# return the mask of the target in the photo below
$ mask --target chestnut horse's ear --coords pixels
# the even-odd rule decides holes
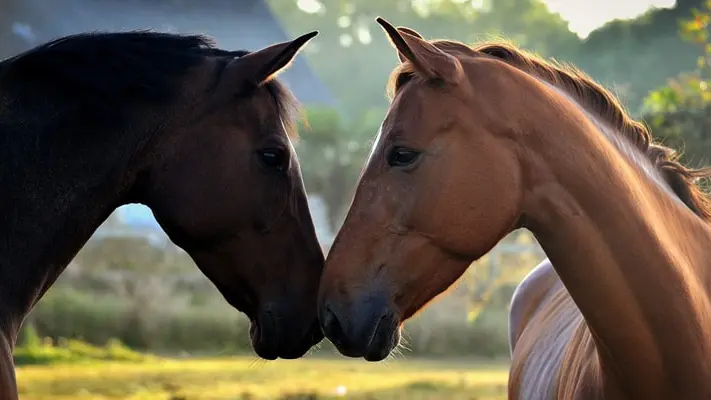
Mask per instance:
[[[249,54],[234,60],[235,68],[240,71],[241,77],[256,86],[260,86],[274,77],[291,63],[302,47],[310,40],[318,34],[318,30],[303,35],[291,41],[275,44]]]
[[[410,28],[399,26],[396,29],[397,31],[402,33],[403,32],[420,39],[424,40],[423,36],[414,30]],[[402,53],[398,51],[398,56],[400,60],[401,64],[408,60],[403,56],[403,54]]]
[[[406,33],[410,35],[420,39],[424,39],[423,36],[416,31],[410,28],[399,26],[396,29],[397,31]]]
[[[420,73],[429,78],[437,78],[449,81],[453,81],[458,79],[462,72],[462,67],[460,62],[454,57],[442,51],[427,41],[418,33],[412,29],[401,27],[396,28],[388,22],[379,16],[376,20],[383,28],[388,36],[391,43],[397,50],[401,62],[409,61],[413,65],[416,72]]]

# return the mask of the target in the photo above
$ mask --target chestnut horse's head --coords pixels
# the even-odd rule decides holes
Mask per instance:
[[[521,184],[522,175],[516,147],[511,145],[509,128],[498,109],[510,97],[504,92],[513,86],[506,82],[507,76],[496,72],[503,63],[478,55],[465,45],[452,42],[428,42],[411,29],[394,27],[378,18],[397,51],[402,64],[394,72],[392,83],[394,97],[363,172],[350,210],[328,256],[320,287],[319,314],[325,334],[345,355],[378,361],[385,358],[399,341],[399,326],[420,308],[455,282],[472,262],[483,255],[516,226],[520,214],[522,197]]]

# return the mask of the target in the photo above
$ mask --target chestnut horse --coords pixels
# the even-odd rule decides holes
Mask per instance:
[[[650,143],[649,132],[626,116],[612,96],[581,73],[528,56],[510,46],[493,44],[472,48],[455,41],[428,41],[409,28],[396,28],[378,18],[402,61],[390,80],[393,99],[359,183],[353,203],[329,253],[320,286],[319,315],[325,334],[344,355],[375,361],[384,359],[398,343],[401,324],[458,279],[472,262],[487,253],[507,234],[520,227],[531,230],[552,262],[552,270],[542,267],[518,289],[512,312],[513,356],[509,399],[711,399],[711,314],[709,260],[711,245],[708,198],[692,183],[695,177],[708,175],[708,171],[689,170],[672,160],[672,150]]]
[[[250,317],[252,343],[257,354],[265,359],[298,358],[323,338],[316,314],[317,289],[324,260],[312,222],[298,162],[290,140],[296,101],[286,88],[274,78],[317,32],[254,52],[221,50],[204,37],[147,32],[81,34],[57,39],[0,63],[0,324],[0,399],[17,399],[11,352],[24,318],[100,224],[119,206],[130,202],[148,205],[173,242],[185,249],[230,304]]]

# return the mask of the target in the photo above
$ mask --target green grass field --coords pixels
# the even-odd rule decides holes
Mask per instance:
[[[412,359],[391,360],[379,363],[370,363],[360,360],[309,358],[303,360],[266,362],[246,357],[219,359],[163,360],[140,363],[108,363],[98,362],[76,365],[26,366],[17,369],[20,398],[24,400],[115,399],[133,400],[144,399],[178,400],[229,399],[346,399],[401,399],[502,400],[506,398],[507,369],[505,364],[486,364],[462,361],[428,361]]]

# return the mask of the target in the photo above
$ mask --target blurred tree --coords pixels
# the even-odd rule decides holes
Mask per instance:
[[[466,274],[465,283],[468,293],[468,321],[475,322],[484,310],[491,305],[496,298],[496,294],[508,287],[513,288],[545,257],[542,251],[531,251],[538,248],[537,242],[531,233],[525,230],[520,230],[511,234],[501,242],[505,244],[511,244],[520,246],[522,251],[518,252],[510,252],[502,251],[501,247],[496,247],[486,255],[472,264]]]
[[[156,279],[170,281],[180,273],[192,272],[194,264],[188,255],[170,242],[160,247],[151,244],[146,238],[139,236],[119,236],[93,239],[79,252],[74,261],[81,269],[85,277],[90,275],[110,286],[115,290],[116,294],[130,298],[150,295],[152,281]]]
[[[495,37],[502,37],[513,41],[518,45],[547,56],[564,58],[580,46],[580,39],[569,28],[568,23],[558,14],[550,12],[543,2],[536,0],[482,0],[477,12],[473,16],[473,24],[479,32]],[[475,40],[482,40],[481,34],[475,38]],[[455,2],[466,6],[468,2]],[[467,38],[471,43],[473,38]]]
[[[128,336],[132,336],[136,342],[147,343],[154,325],[150,318],[157,310],[174,308],[181,299],[175,288],[180,282],[180,274],[195,265],[187,254],[168,241],[164,247],[155,247],[146,238],[134,236],[92,239],[76,256],[75,261],[81,268],[81,274],[75,278],[75,288],[79,288],[82,283],[95,290],[101,287],[119,296],[129,304],[125,328]]]
[[[306,118],[307,124],[300,126],[301,137],[296,146],[302,168],[306,188],[309,192],[321,194],[328,208],[329,223],[332,229],[337,229],[341,222],[357,182],[357,179],[384,113],[384,109],[373,109],[357,122],[352,123],[350,128],[346,127],[343,118],[333,109],[309,109]]]
[[[689,72],[684,72],[669,80],[667,85],[651,92],[645,100],[643,110],[647,121],[656,137],[672,147],[684,149],[683,160],[696,165],[708,164],[711,154],[711,87],[711,43],[709,36],[711,17],[711,0],[707,0],[701,9],[692,9],[687,17],[680,22],[680,36],[695,47],[698,55],[696,65],[688,64]]]
[[[575,51],[563,58],[572,62],[594,78],[607,86],[615,88],[617,94],[634,115],[640,115],[643,102],[649,91],[663,84],[669,78],[688,68],[696,56],[697,50],[692,44],[681,39],[678,34],[679,19],[686,19],[693,8],[702,6],[705,0],[677,0],[676,5],[668,9],[652,9],[635,19],[610,21],[590,34]]]
[[[486,38],[503,36],[531,50],[548,55],[570,52],[562,49],[574,48],[579,42],[577,36],[570,32],[565,21],[557,14],[553,14],[538,0],[506,0],[471,2],[451,0],[296,0],[289,1],[269,0],[271,8],[292,35],[317,28],[321,33],[318,39],[304,49],[311,64],[340,100],[342,113],[351,119],[357,119],[373,107],[387,107],[384,91],[389,73],[397,62],[396,54],[374,20],[376,16],[382,16],[395,24],[411,27],[429,38],[448,38],[470,43]]]

